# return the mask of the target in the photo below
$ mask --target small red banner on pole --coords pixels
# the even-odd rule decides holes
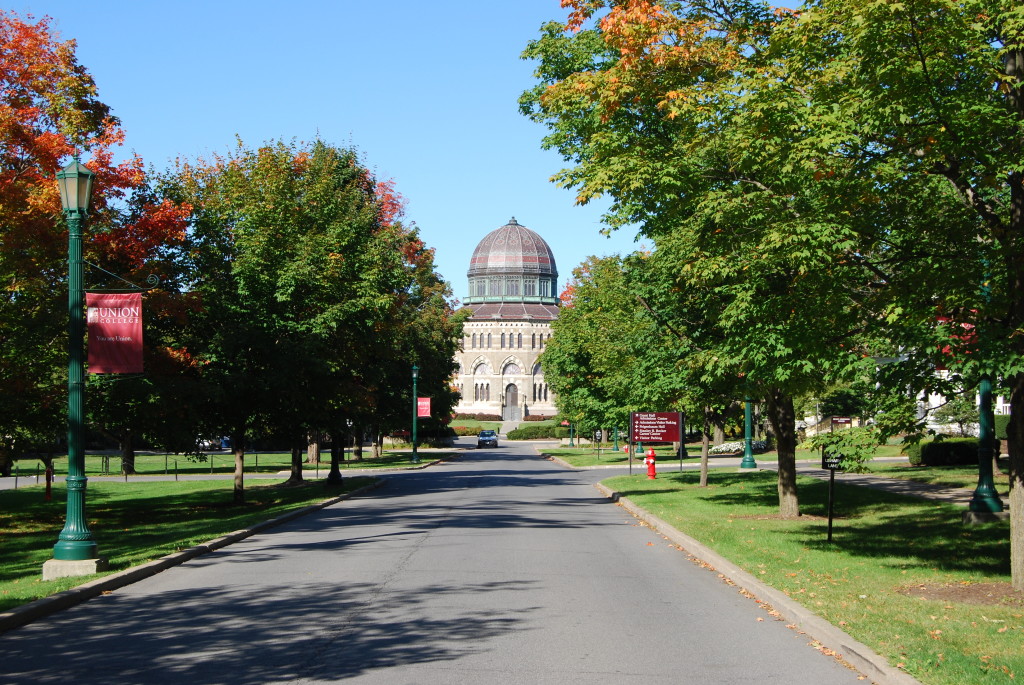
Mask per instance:
[[[417,400],[417,418],[431,417],[431,398],[427,397],[419,397]]]
[[[120,294],[100,293],[86,293],[88,342],[88,372],[95,374],[143,373],[142,336],[142,304],[141,293]]]

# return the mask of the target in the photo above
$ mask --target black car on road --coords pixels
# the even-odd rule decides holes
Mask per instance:
[[[498,440],[496,432],[493,430],[482,430],[478,436],[478,447],[498,447]]]

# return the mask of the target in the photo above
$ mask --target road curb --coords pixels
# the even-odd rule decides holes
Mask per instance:
[[[884,657],[800,604],[784,593],[767,585],[716,552],[645,510],[627,498],[599,483],[594,483],[595,487],[612,501],[622,505],[627,511],[682,548],[691,556],[762,604],[770,605],[785,620],[834,653],[836,657],[850,665],[879,685],[921,685],[919,681],[903,671],[891,666]]]
[[[157,559],[29,603],[0,614],[0,634],[19,627],[41,618],[84,602],[99,595],[121,588],[202,555],[222,548],[256,534],[340,502],[366,493],[384,485],[386,481],[380,479],[374,483],[336,497],[286,513],[272,519],[224,535],[193,547],[166,555]]]

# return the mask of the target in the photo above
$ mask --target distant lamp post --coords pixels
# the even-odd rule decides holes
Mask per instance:
[[[995,439],[994,434],[994,420],[992,404],[992,384],[989,376],[983,376],[979,384],[979,480],[969,505],[969,511],[981,514],[990,514],[1004,511],[1004,506],[995,488],[993,463]]]
[[[570,422],[569,429],[569,440],[568,447],[575,447],[574,440],[574,425]]]
[[[413,391],[412,414],[412,463],[418,463],[417,440],[418,406],[418,401],[417,384],[419,369],[417,365],[413,365],[412,370]]]
[[[68,223],[68,305],[69,309],[68,344],[68,473],[66,481],[67,497],[66,523],[54,547],[54,558],[43,564],[43,580],[61,577],[87,575],[105,569],[106,561],[98,558],[96,544],[87,526],[85,511],[86,484],[84,457],[84,339],[85,335],[82,242],[82,224],[89,209],[94,174],[81,164],[77,157],[57,174],[62,206]]]
[[[754,458],[752,446],[752,404],[750,398],[746,396],[744,411],[744,455],[740,467],[744,469],[753,468],[758,468]]]

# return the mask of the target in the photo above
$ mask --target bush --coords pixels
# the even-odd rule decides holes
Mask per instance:
[[[455,419],[486,421],[497,421],[499,422],[503,420],[501,415],[495,414],[478,413],[474,414],[470,413],[459,413],[455,415]]]
[[[921,456],[923,444],[924,443],[918,442],[917,443],[905,444],[902,448],[902,453],[906,455],[911,465],[916,466],[920,466],[922,463],[922,456]]]
[[[979,444],[976,438],[948,438],[943,440],[925,443],[921,446],[920,463],[929,466],[958,465],[969,465],[978,463],[978,454]]]
[[[725,442],[714,446],[709,449],[709,455],[733,454],[744,451],[745,445],[743,441],[733,441],[731,442]],[[766,451],[768,442],[752,440],[752,451],[760,453]]]
[[[994,415],[994,431],[996,439],[1003,440],[1008,439],[1007,430],[1010,418],[1010,415]]]
[[[455,435],[463,437],[468,436],[477,436],[481,429],[476,427],[458,426],[452,426],[452,431],[453,429]]]
[[[528,415],[523,418],[523,422],[530,422],[550,420],[553,417],[541,415]]]
[[[509,431],[506,437],[510,440],[519,440],[563,438],[569,436],[569,431],[568,427],[549,425],[523,425],[513,430]]]

